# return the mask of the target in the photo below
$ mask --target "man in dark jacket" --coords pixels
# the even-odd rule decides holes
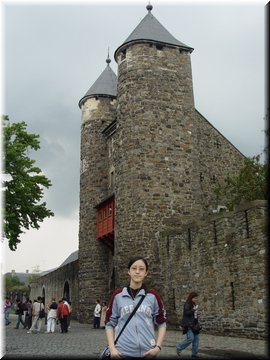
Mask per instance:
[[[22,301],[18,298],[16,300],[17,305],[16,310],[16,314],[18,315],[17,324],[15,328],[15,329],[19,329],[20,322],[22,324],[24,329],[26,328],[25,322],[24,322],[22,318],[24,314],[24,305]]]

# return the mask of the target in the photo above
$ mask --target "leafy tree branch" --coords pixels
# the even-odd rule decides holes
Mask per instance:
[[[40,224],[46,217],[54,216],[53,212],[46,207],[46,202],[41,202],[44,194],[42,189],[51,187],[51,181],[42,174],[42,170],[35,165],[35,161],[29,157],[30,150],[36,151],[40,148],[39,135],[33,134],[29,134],[26,130],[27,126],[25,122],[9,123],[9,117],[5,115],[2,118],[4,138],[4,158],[5,172],[11,176],[11,180],[4,181],[5,191],[4,231],[6,237],[9,243],[9,248],[14,252],[17,248],[17,244],[21,242],[19,236],[31,227],[39,230]]]
[[[225,185],[220,185],[214,190],[218,198],[224,201],[229,210],[233,210],[235,206],[243,202],[257,200],[262,200],[267,199],[267,185],[266,187],[267,168],[266,164],[262,164],[260,161],[260,154],[252,157],[248,157],[245,159],[244,166],[240,170],[239,175],[232,177],[228,177]]]

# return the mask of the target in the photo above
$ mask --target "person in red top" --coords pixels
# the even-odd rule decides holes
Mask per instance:
[[[66,299],[66,298],[63,297],[61,301],[60,300],[58,305],[57,312],[57,318],[59,319],[61,327],[61,333],[67,333],[68,331],[68,318],[70,314],[70,307]]]

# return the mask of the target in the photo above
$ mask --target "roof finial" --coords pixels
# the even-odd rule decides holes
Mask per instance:
[[[148,4],[146,7],[146,9],[148,10],[149,14],[153,8],[154,7],[150,4],[150,0]]]
[[[111,59],[109,57],[109,46],[108,48],[108,53],[106,61],[107,65],[109,66],[109,65],[111,61]]]

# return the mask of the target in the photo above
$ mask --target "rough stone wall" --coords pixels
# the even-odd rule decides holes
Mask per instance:
[[[190,217],[199,213],[199,208],[194,195],[194,190],[197,186],[194,174],[194,166],[196,155],[194,148],[194,141],[196,129],[194,125],[194,106],[190,56],[189,52],[180,52],[179,49],[164,47],[161,50],[152,44],[135,44],[127,48],[125,54],[120,53],[118,57],[117,122],[118,126],[115,136],[115,189],[116,199],[115,250],[114,260],[117,271],[119,284],[126,279],[126,269],[123,270],[123,259],[130,253],[143,253],[149,260],[158,264],[160,261],[158,251],[158,234],[168,222],[176,220],[183,223]],[[157,264],[157,274],[159,269]]]
[[[177,324],[182,315],[183,305],[189,293],[194,290],[199,292],[200,317],[205,331],[211,333],[250,337],[257,338],[267,336],[267,297],[268,279],[266,271],[266,244],[267,240],[266,233],[266,201],[255,201],[245,205],[233,212],[226,212],[209,216],[208,220],[193,223],[183,229],[169,228],[161,234],[160,249],[161,265],[162,271],[165,275],[165,283],[160,285],[160,290],[163,295],[168,313],[168,319],[171,324]]]
[[[244,163],[244,155],[237,149],[211,124],[197,111],[195,113],[194,122],[197,132],[196,148],[198,152],[198,156],[196,164],[196,177],[199,178],[199,182],[197,190],[197,199],[202,205],[203,212],[207,214],[217,207],[219,205],[224,205],[224,202],[215,195],[214,190],[218,184],[225,184],[226,178],[237,174],[240,168]]]
[[[237,252],[228,254],[228,250],[235,246],[234,239],[242,239],[238,232],[243,230],[243,215],[233,217],[226,215],[224,222],[219,217],[210,222],[200,223],[219,205],[223,205],[213,192],[218,183],[224,183],[227,176],[235,174],[243,164],[244,156],[207,121],[194,107],[190,53],[175,48],[144,43],[130,44],[117,58],[118,66],[118,78],[117,101],[102,97],[87,99],[82,108],[81,171],[80,206],[79,255],[80,266],[79,271],[79,320],[88,322],[93,320],[89,310],[97,298],[108,300],[113,288],[109,285],[113,282],[117,288],[128,282],[126,263],[130,255],[142,254],[150,261],[151,273],[147,282],[163,293],[171,324],[180,314],[183,300],[186,295],[184,290],[195,286],[206,293],[203,298],[203,308],[206,328],[218,331],[221,327],[224,331],[229,327],[232,332],[248,333],[248,326],[244,326],[237,309],[239,277],[246,260],[239,256],[242,264],[237,267]],[[95,206],[113,192],[115,196],[115,224],[114,257],[102,242],[96,240],[97,212]],[[219,291],[225,288],[227,301],[232,300],[234,309],[233,314]],[[101,132],[116,118],[116,132]],[[248,238],[243,240],[242,246],[250,246],[250,233]],[[221,241],[228,239],[225,246],[220,249]],[[258,334],[260,330],[252,331],[251,335]],[[230,239],[232,228],[236,234]],[[209,242],[214,232],[214,243]],[[219,262],[224,273],[219,273]],[[207,277],[201,277],[202,268]],[[245,218],[253,213],[244,212]]]
[[[143,253],[151,261],[156,263],[156,279],[160,279],[159,234],[164,227],[172,225],[181,226],[195,218],[203,217],[221,204],[213,192],[218,183],[224,183],[227,176],[235,173],[243,163],[244,156],[231,144],[200,114],[195,110],[194,105],[190,53],[176,48],[160,47],[153,44],[135,44],[127,48],[124,53],[118,54],[118,85],[117,132],[113,135],[114,143],[113,161],[115,168],[116,219],[115,228],[115,250],[114,263],[116,270],[116,283],[120,285],[126,277],[122,259],[129,253]]]
[[[204,330],[209,333],[256,338],[264,338],[268,336],[267,295],[268,281],[266,265],[267,261],[267,234],[266,229],[267,209],[265,201],[254,201],[239,207],[236,211],[210,215],[207,219],[194,222],[183,227],[168,227],[159,235],[160,274],[156,271],[157,263],[150,263],[150,273],[147,283],[149,287],[154,286],[162,295],[168,315],[169,326],[177,326],[182,314],[183,305],[189,292],[194,290],[199,292],[200,317]],[[78,278],[78,261],[74,261],[42,277],[35,283],[31,284],[31,299],[44,295],[46,304],[52,296],[59,300],[64,294],[65,283],[68,282],[70,289],[70,298],[73,310],[73,316],[85,321],[84,316],[91,321],[94,306],[89,295],[89,304],[87,310],[80,310]],[[104,295],[103,300],[108,301],[109,294],[105,295],[103,288],[99,296]],[[109,266],[103,268],[103,276],[108,276]],[[157,276],[164,281],[155,282]],[[125,274],[125,284],[128,278]]]
[[[100,242],[96,240],[97,209],[94,207],[105,198],[109,194],[108,179],[109,174],[108,167],[108,152],[106,140],[102,135],[102,131],[115,119],[115,115],[116,100],[105,97],[89,98],[83,105],[82,110],[81,143],[81,165],[80,188],[80,200],[79,251],[79,291],[80,295],[79,302],[79,306],[80,310],[79,319],[83,321],[92,321],[92,312],[89,313],[89,307],[95,306],[95,300],[100,298],[101,295],[108,293],[109,289],[107,266],[110,256],[110,251]],[[89,295],[91,292],[91,300]]]
[[[49,303],[52,297],[55,297],[57,302],[64,296],[67,296],[66,291],[68,291],[68,299],[71,303],[72,309],[72,317],[77,318],[79,310],[78,305],[79,298],[78,283],[78,259],[57,269],[43,276],[33,283],[31,283],[31,287],[30,298],[32,301],[39,296],[45,297],[45,304]]]

